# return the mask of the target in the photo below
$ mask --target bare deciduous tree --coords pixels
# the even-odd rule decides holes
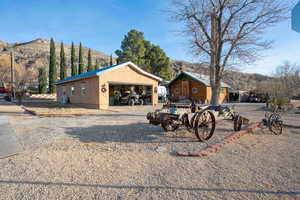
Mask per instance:
[[[276,69],[275,77],[277,77],[279,81],[278,81],[282,86],[284,89],[282,92],[284,96],[290,98],[297,95],[300,95],[300,69],[299,65],[290,63],[291,62],[286,61]]]
[[[4,84],[5,83],[9,82],[10,74],[10,69],[7,67],[5,67],[1,66],[0,69],[0,85]]]
[[[212,90],[212,97],[211,104],[217,105],[218,103],[221,81],[223,77],[224,70],[232,64],[241,63],[248,63],[254,61],[259,50],[263,50],[270,47],[271,41],[264,40],[262,34],[266,29],[282,20],[286,19],[290,6],[290,2],[281,0],[172,0],[173,7],[170,10],[172,18],[184,24],[184,28],[183,32],[190,40],[191,47],[192,51],[204,61],[209,64],[210,72],[210,79]]]

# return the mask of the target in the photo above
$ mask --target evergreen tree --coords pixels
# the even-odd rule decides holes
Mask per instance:
[[[39,68],[38,71],[38,82],[39,86],[38,84],[39,93],[42,94],[46,93],[47,91],[47,77],[45,68]]]
[[[76,63],[76,59],[75,48],[73,43],[72,41],[71,52],[71,76],[74,76],[78,74]]]
[[[50,54],[49,71],[49,92],[51,93],[55,93],[56,91],[56,86],[53,84],[56,82],[57,78],[56,60],[55,44],[53,38],[51,38],[50,43]]]
[[[95,63],[94,67],[95,71],[96,69],[100,69],[101,67],[98,59],[95,59]]]
[[[62,80],[66,78],[67,76],[67,68],[65,54],[64,49],[64,45],[62,41],[61,43],[60,58],[60,80]]]
[[[144,58],[146,50],[144,44],[145,38],[144,40],[144,35],[143,33],[136,30],[131,30],[124,38],[121,45],[121,50],[118,50],[115,52],[118,57],[118,63],[120,63],[130,61],[140,66],[143,66],[144,62]]]
[[[110,66],[114,65],[113,64],[113,58],[111,53],[110,58]]]
[[[164,79],[169,80],[172,78],[171,68],[171,64],[170,60],[166,55],[164,51],[158,46],[154,45],[152,45],[147,48],[146,56],[145,58],[147,71],[149,71],[149,72],[157,75],[164,78]]]
[[[81,74],[85,72],[83,60],[83,58],[82,45],[80,41],[79,50],[79,56],[78,65],[79,69],[78,70],[78,74]]]
[[[91,49],[89,49],[88,54],[88,62],[87,71],[93,71],[95,69],[93,65],[92,64],[92,58],[91,53]]]
[[[160,76],[165,79],[170,80],[172,75],[171,70],[171,64],[170,60],[166,55],[164,51],[158,46],[152,44],[148,41],[144,39],[144,34],[136,30],[131,30],[125,37],[121,45],[121,50],[118,50],[115,52],[118,57],[117,59],[117,63],[125,62],[127,61],[131,61],[141,67],[145,70],[154,74]]]

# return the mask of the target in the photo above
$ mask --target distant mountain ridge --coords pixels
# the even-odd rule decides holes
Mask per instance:
[[[10,51],[14,50],[16,65],[16,70],[29,70],[34,72],[37,80],[37,75],[38,69],[43,67],[48,70],[50,51],[50,40],[39,38],[28,42],[18,43],[8,43],[0,40],[0,67],[10,67]],[[271,79],[271,77],[266,76],[258,74],[253,74],[245,73],[234,71],[229,72],[225,73],[223,81],[228,84],[232,86],[232,89],[251,90],[256,88],[258,83],[262,81]],[[205,66],[200,64],[187,62],[186,61],[172,60],[172,67],[175,75],[176,69],[180,68],[185,71],[200,73],[207,75],[209,75],[209,69]],[[110,56],[96,50],[92,50],[93,64],[97,60],[100,66],[108,66],[110,61]],[[70,68],[71,46],[70,44],[64,44],[64,48],[67,62],[68,70],[69,75],[70,73]],[[59,70],[60,43],[56,43],[56,50],[57,66]],[[86,67],[87,64],[88,48],[83,47],[84,62]],[[78,58],[78,52],[79,46],[75,46],[76,51],[76,55]]]

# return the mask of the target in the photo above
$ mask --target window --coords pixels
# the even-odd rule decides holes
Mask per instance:
[[[81,95],[86,95],[86,84],[82,84],[81,87]]]
[[[71,94],[72,96],[75,95],[75,86],[71,86]]]
[[[225,93],[225,89],[223,88],[221,88],[220,91],[221,94],[224,94]]]
[[[192,93],[194,94],[198,93],[198,88],[194,87],[192,89]]]
[[[174,90],[176,94],[179,94],[180,92],[180,88],[175,88]]]

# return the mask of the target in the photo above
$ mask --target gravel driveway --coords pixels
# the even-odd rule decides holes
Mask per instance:
[[[267,132],[257,132],[223,148],[221,152],[209,157],[196,158],[188,157],[179,157],[174,154],[175,151],[194,151],[205,148],[207,144],[199,143],[194,135],[181,130],[176,133],[164,133],[160,127],[149,125],[145,118],[146,110],[141,111],[123,112],[116,114],[102,114],[76,117],[60,118],[42,118],[26,115],[11,115],[10,118],[15,128],[19,142],[25,152],[15,156],[0,160],[0,199],[244,199],[300,199],[300,115],[289,115],[285,116],[289,123],[282,136],[274,136]],[[242,114],[249,117],[253,121],[258,121],[264,116],[260,104],[239,104],[236,109]],[[217,125],[217,131],[208,144],[212,144],[224,138],[232,132],[232,124],[226,121],[220,121]]]

